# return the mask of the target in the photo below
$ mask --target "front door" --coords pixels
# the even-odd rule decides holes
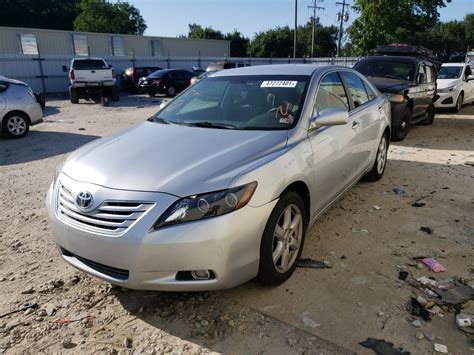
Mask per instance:
[[[312,150],[312,159],[314,175],[315,179],[311,193],[316,215],[318,214],[340,194],[347,188],[350,181],[352,162],[351,149],[351,145],[355,135],[355,131],[351,128],[351,122],[345,125],[324,127],[315,127],[308,132],[308,136]],[[347,94],[340,77],[338,73],[335,71],[325,75],[321,81],[314,100],[313,118],[323,110],[333,108],[342,108],[349,110],[350,106]]]

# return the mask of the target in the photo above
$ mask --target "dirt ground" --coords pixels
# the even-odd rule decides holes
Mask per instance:
[[[459,114],[439,113],[433,126],[415,126],[405,141],[390,146],[389,160],[384,179],[375,183],[359,183],[318,221],[307,233],[303,256],[329,262],[331,269],[297,269],[291,279],[279,287],[264,287],[252,281],[234,289],[217,292],[189,293],[168,293],[136,291],[120,289],[79,272],[62,261],[51,238],[46,219],[44,200],[56,166],[73,150],[94,139],[111,134],[143,120],[156,111],[162,99],[132,96],[106,107],[91,102],[72,105],[64,99],[48,100],[45,122],[33,128],[28,137],[20,140],[0,139],[0,353],[46,353],[59,352],[120,354],[133,353],[217,353],[276,354],[303,353],[327,354],[374,353],[358,344],[369,337],[387,340],[413,354],[432,354],[434,343],[446,344],[451,354],[474,354],[473,339],[455,327],[454,313],[443,310],[430,321],[423,321],[418,329],[411,324],[415,318],[406,308],[411,296],[422,292],[397,278],[400,270],[406,270],[412,279],[426,275],[439,280],[456,276],[465,278],[472,285],[474,278],[474,168],[464,163],[474,160],[474,105],[465,106]],[[449,271],[436,275],[412,261],[415,256],[436,257]],[[435,339],[416,339],[417,333],[431,333]],[[412,203],[418,199],[426,205],[413,208]],[[419,227],[431,227],[431,234],[421,231]],[[394,188],[404,189],[404,194],[395,194]]]

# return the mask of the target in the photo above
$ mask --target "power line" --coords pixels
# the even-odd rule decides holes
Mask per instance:
[[[342,0],[342,2],[337,1],[335,6],[342,5],[342,11],[337,14],[338,15],[339,27],[338,39],[337,50],[336,56],[339,57],[340,55],[341,46],[343,33],[343,22],[347,22],[349,19],[349,13],[350,12],[346,11],[346,7],[349,8],[349,4],[345,1],[347,0]]]
[[[297,44],[297,0],[295,0],[295,10],[294,17],[295,21],[294,32],[294,43],[293,58],[296,58]]]
[[[312,5],[309,5],[308,8],[313,10],[312,32],[311,54],[311,58],[315,57],[314,56],[314,51],[315,31],[315,23],[317,20],[316,15],[316,11],[319,10],[325,10],[325,8],[323,7],[318,6],[320,3],[324,1],[325,0],[312,0]]]

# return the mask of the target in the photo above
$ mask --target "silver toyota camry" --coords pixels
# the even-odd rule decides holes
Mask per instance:
[[[219,72],[191,87],[146,121],[118,134],[89,143],[70,155],[64,164],[58,167],[47,197],[48,214],[52,233],[63,258],[78,269],[117,285],[129,288],[157,290],[207,290],[233,287],[253,278],[267,284],[280,284],[291,276],[302,251],[306,231],[328,207],[361,178],[374,181],[381,178],[385,169],[390,133],[390,109],[388,99],[355,70],[341,67],[302,64],[246,67]]]

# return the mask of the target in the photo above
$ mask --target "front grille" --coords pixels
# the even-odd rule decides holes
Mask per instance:
[[[71,257],[76,259],[85,265],[101,273],[110,277],[124,281],[128,280],[129,276],[129,271],[127,270],[117,268],[101,264],[81,257],[77,255],[70,252],[64,248],[60,247],[61,252],[64,256]]]
[[[145,213],[153,204],[152,202],[128,201],[121,201],[109,200],[105,201],[92,211],[88,212],[84,212],[76,206],[74,197],[70,189],[65,186],[60,182],[57,197],[57,211],[58,217],[68,222],[78,228],[94,232],[111,235],[119,235],[123,233],[133,224],[142,217]]]

